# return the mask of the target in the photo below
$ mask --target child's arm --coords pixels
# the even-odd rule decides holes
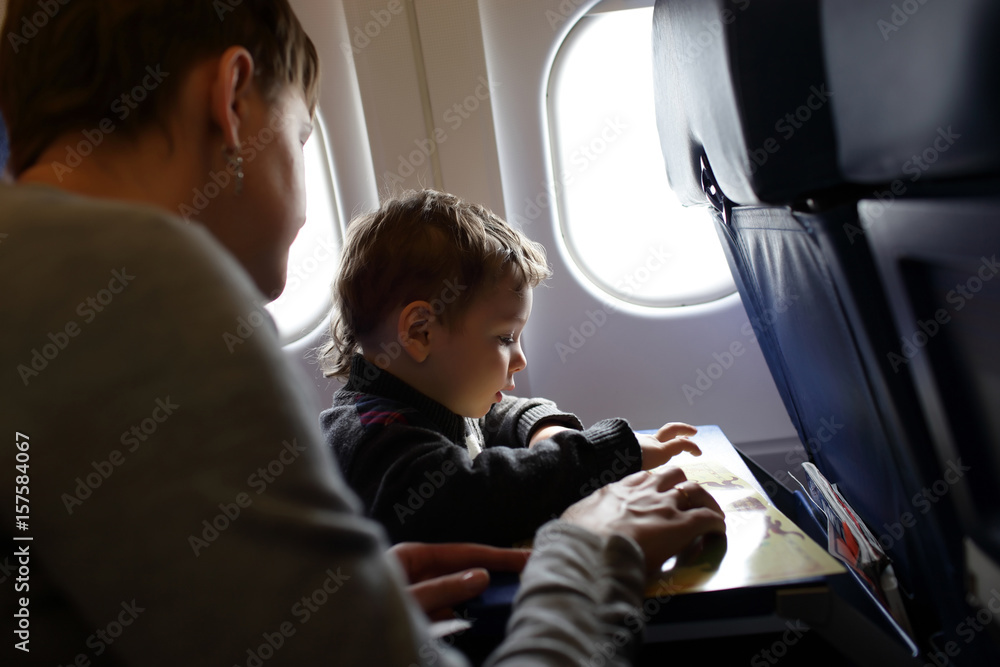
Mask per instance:
[[[701,456],[701,449],[686,436],[694,435],[698,431],[687,423],[666,423],[655,435],[640,433],[636,433],[642,454],[642,469],[647,470],[659,467],[681,452],[686,451],[696,456]],[[543,424],[534,431],[529,442],[530,447],[567,429],[563,426]]]
[[[384,524],[392,541],[468,541],[504,546],[529,538],[538,527],[596,489],[639,470],[641,458],[638,443],[627,423],[622,420],[605,420],[583,431],[567,429],[531,448],[492,446],[471,459],[465,447],[452,441],[423,422],[395,422],[370,431],[345,458],[345,471],[349,482],[363,500],[367,513]]]
[[[528,447],[541,439],[538,432],[543,431],[553,434],[561,430],[583,430],[583,425],[575,415],[559,410],[555,403],[543,398],[522,398],[510,396],[504,396],[503,400],[494,406],[488,414],[479,420],[479,425],[484,437],[486,448],[499,446],[517,448]]]
[[[547,425],[543,424],[534,431],[529,441],[529,448],[541,441],[549,439],[561,431],[570,430],[565,427],[558,425]]]
[[[574,415],[560,411],[553,401],[539,398],[528,399],[506,396],[499,404],[495,405],[488,415],[480,420],[480,426],[484,435],[486,447],[504,446],[509,447],[531,447],[565,430],[582,430],[582,425]],[[688,437],[698,433],[693,426],[679,422],[669,422],[661,427],[655,435],[635,433],[642,455],[641,469],[650,470],[666,463],[677,454],[686,451],[696,456],[701,455],[701,450]]]

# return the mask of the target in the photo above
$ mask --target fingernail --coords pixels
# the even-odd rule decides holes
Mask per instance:
[[[470,590],[476,590],[481,588],[489,583],[489,573],[484,569],[475,569],[464,573],[461,579],[464,586]]]

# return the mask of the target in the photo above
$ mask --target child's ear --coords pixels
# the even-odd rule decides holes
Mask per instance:
[[[401,312],[398,321],[397,335],[402,347],[412,359],[418,363],[422,363],[430,354],[430,329],[436,318],[429,303],[425,301],[415,301],[405,306]]]

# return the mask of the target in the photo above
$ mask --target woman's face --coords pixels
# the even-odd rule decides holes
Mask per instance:
[[[288,86],[271,103],[256,94],[253,98],[240,137],[245,179],[242,193],[233,199],[233,210],[228,221],[220,221],[228,237],[221,240],[237,257],[253,278],[261,292],[270,299],[276,298],[284,287],[286,278],[288,249],[305,221],[306,205],[303,147],[312,132],[312,120],[302,92]]]

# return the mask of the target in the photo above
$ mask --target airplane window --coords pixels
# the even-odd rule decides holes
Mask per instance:
[[[707,210],[700,207],[683,208],[668,186],[655,121],[652,86],[651,7],[593,14],[583,18],[572,30],[556,58],[549,87],[549,111],[552,133],[556,188],[559,197],[561,233],[570,256],[587,279],[603,291],[625,301],[644,306],[678,306],[709,302],[736,291],[719,239]]]
[[[290,249],[286,286],[279,298],[266,306],[277,323],[282,344],[286,344],[298,339],[313,330],[327,315],[331,306],[331,286],[339,262],[341,238],[323,123],[317,111],[312,135],[304,146],[307,201],[307,219]]]

